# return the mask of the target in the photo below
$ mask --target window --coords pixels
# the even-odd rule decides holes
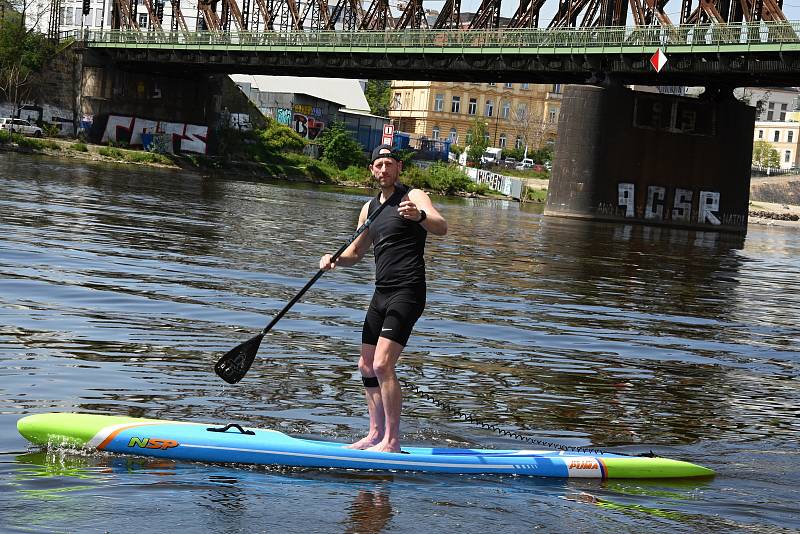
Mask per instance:
[[[767,113],[767,121],[772,121],[774,116],[774,112],[771,110],[770,109]]]
[[[501,133],[499,139],[499,147],[501,148],[505,148],[506,146],[507,138],[505,133]]]
[[[518,135],[516,138],[515,144],[515,148],[517,149],[521,149],[523,146],[523,141],[522,137]]]
[[[548,119],[551,124],[555,123],[557,122],[558,114],[558,108],[552,107],[550,107],[548,113]]]
[[[780,131],[779,130],[775,130],[774,133],[774,142],[779,142],[780,135]]]
[[[437,94],[435,95],[434,106],[434,111],[439,112],[443,111],[444,94]]]
[[[488,132],[484,134],[484,140],[487,145],[489,144],[490,137],[488,133]]]
[[[451,108],[451,112],[454,113],[459,113],[460,111],[460,100],[461,100],[460,96],[453,96],[452,99]]]
[[[792,131],[788,131],[787,134],[787,142],[791,143],[792,141],[793,143],[793,136],[794,132]]]
[[[477,111],[477,98],[471,98],[469,99],[468,110],[468,114],[471,115],[476,115]]]
[[[402,109],[401,98],[401,94],[400,92],[396,92],[393,99],[392,108],[393,109],[397,110]]]
[[[432,130],[432,139],[435,140],[439,140],[440,138],[440,130],[439,126],[434,126]]]
[[[468,131],[466,135],[466,139],[465,140],[467,145],[471,144],[472,143],[473,135],[471,131]]]
[[[530,85],[529,83],[522,83],[521,85],[521,89],[526,90],[528,90]]]
[[[764,130],[759,130],[758,133],[758,139],[763,139],[764,137]]]
[[[527,114],[527,105],[524,103],[520,103],[518,106],[516,114],[516,119],[519,120],[523,120],[526,118]]]
[[[458,142],[458,134],[456,128],[451,128],[449,135],[449,140],[454,144]]]
[[[781,104],[781,110],[779,120],[783,122],[784,120],[785,122],[786,116],[787,104]]]
[[[148,19],[147,18],[147,14],[139,14],[139,19],[138,23],[141,28],[146,28],[147,26]]]
[[[504,85],[505,88],[509,89],[513,88],[513,83],[506,82]]]
[[[562,91],[562,84],[553,84],[552,88],[552,92],[558,94],[560,94]]]
[[[485,112],[485,116],[488,117],[492,117],[493,115],[493,101],[491,100],[487,100],[486,103]]]
[[[492,87],[496,86],[496,83],[492,82],[487,84],[489,85],[488,86]]]
[[[790,150],[786,150],[785,153],[784,162],[789,163],[791,159],[791,152]]]
[[[67,7],[66,10],[64,23],[68,25],[72,24],[73,20],[73,8],[71,7]]]
[[[502,108],[501,117],[504,119],[508,119],[510,115],[510,110],[511,106],[510,102],[507,101],[503,103]]]

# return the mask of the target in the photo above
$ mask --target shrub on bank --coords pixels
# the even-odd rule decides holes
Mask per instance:
[[[99,155],[120,161],[135,163],[146,163],[171,164],[172,160],[168,157],[160,154],[150,152],[122,150],[114,147],[103,147],[98,150]]]
[[[69,148],[72,150],[80,152],[87,152],[89,151],[88,147],[85,143],[79,142],[77,142],[72,144]]]
[[[476,185],[459,167],[438,162],[425,169],[415,166],[411,166],[404,171],[403,181],[412,186],[445,195],[452,194],[459,192],[476,192]]]

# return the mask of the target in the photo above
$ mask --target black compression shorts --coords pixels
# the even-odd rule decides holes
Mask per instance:
[[[395,289],[386,289],[376,288],[365,319],[362,334],[362,344],[376,345],[379,337],[387,338],[405,346],[416,322],[424,310],[426,299],[426,289],[425,285]]]

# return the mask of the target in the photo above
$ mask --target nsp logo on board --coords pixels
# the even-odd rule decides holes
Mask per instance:
[[[136,447],[152,449],[159,449],[163,450],[175,447],[180,444],[175,440],[152,438],[146,438],[132,437],[128,443],[128,447]]]

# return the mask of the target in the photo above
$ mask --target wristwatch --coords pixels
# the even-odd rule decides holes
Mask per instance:
[[[427,217],[427,215],[425,211],[423,210],[419,210],[420,215],[420,219],[417,221],[415,222],[422,223]]]

